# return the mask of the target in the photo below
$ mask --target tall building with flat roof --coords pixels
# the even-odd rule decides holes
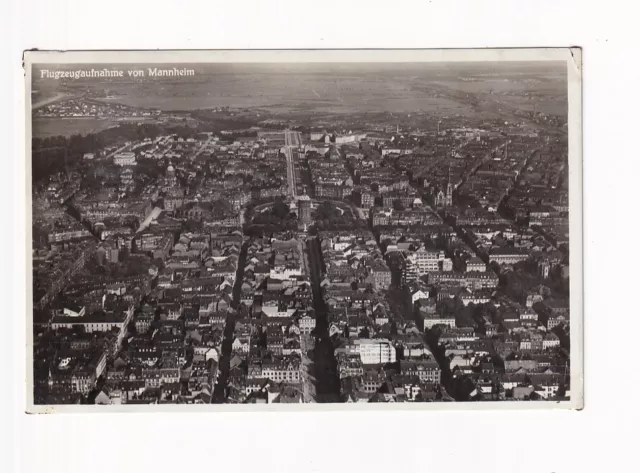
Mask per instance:
[[[390,341],[377,339],[355,339],[347,346],[346,353],[349,354],[359,354],[363,365],[372,364],[379,364],[392,363],[396,361],[396,350]]]

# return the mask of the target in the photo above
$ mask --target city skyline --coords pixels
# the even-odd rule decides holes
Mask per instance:
[[[457,63],[209,64],[129,63],[33,64],[31,130],[33,273],[33,405],[251,404],[438,403],[508,402],[581,404],[581,385],[576,385],[573,354],[581,340],[571,334],[582,315],[573,311],[575,277],[570,266],[570,199],[571,87],[566,59],[551,61]],[[92,71],[121,71],[117,77],[54,76],[52,71]],[[148,77],[151,69],[195,72],[170,77]]]

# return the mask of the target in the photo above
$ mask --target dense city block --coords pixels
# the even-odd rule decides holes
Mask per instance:
[[[33,268],[33,387],[35,404],[221,404],[421,402],[564,400],[570,398],[568,153],[566,115],[510,108],[496,99],[491,115],[455,114],[433,110],[410,114],[358,113],[300,117],[229,107],[181,112],[117,104],[103,91],[75,92],[34,110],[34,119],[81,118],[112,120],[110,128],[71,135],[33,138],[32,254]],[[453,98],[477,107],[473,93]]]

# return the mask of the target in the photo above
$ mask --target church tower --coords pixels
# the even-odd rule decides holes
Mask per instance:
[[[453,186],[451,182],[448,182],[446,191],[445,202],[445,206],[449,207],[452,206],[453,194]]]
[[[449,207],[452,206],[453,196],[453,185],[451,182],[451,173],[450,168],[449,166],[448,180],[447,184],[445,202],[445,206]]]

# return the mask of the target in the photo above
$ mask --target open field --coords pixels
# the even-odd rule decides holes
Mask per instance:
[[[464,111],[464,106],[445,97],[437,97],[420,92],[413,91],[409,85],[391,81],[372,81],[365,78],[349,77],[320,78],[304,76],[276,74],[267,78],[262,75],[231,76],[217,77],[211,82],[190,83],[188,88],[183,83],[163,84],[123,84],[112,93],[116,97],[101,101],[122,103],[133,106],[166,110],[188,110],[225,107],[238,109],[268,107],[272,113],[286,113],[291,110],[309,110],[327,113],[345,113],[353,111],[383,111],[402,112],[408,110],[422,110],[442,108],[448,111]]]
[[[103,130],[119,123],[111,120],[103,120],[92,118],[39,118],[32,121],[32,133],[33,137],[43,138],[50,136],[67,136],[75,134],[86,134]]]
[[[75,95],[62,92],[56,92],[54,93],[45,95],[41,95],[37,101],[32,101],[32,109],[35,110],[42,107],[58,102],[70,99],[76,96]]]
[[[104,82],[76,81],[66,85],[79,92],[104,91],[109,98],[104,102],[118,102],[133,106],[166,110],[189,110],[221,107],[240,108],[268,107],[271,112],[285,114],[291,111],[301,110],[324,113],[342,113],[376,111],[388,111],[394,113],[425,111],[440,112],[444,114],[467,114],[478,110],[467,95],[480,102],[502,100],[527,108],[533,94],[541,104],[549,101],[548,111],[566,108],[566,80],[562,67],[553,65],[484,63],[478,64],[230,64],[196,65],[196,76],[181,78],[148,78],[144,81],[127,79]]]

